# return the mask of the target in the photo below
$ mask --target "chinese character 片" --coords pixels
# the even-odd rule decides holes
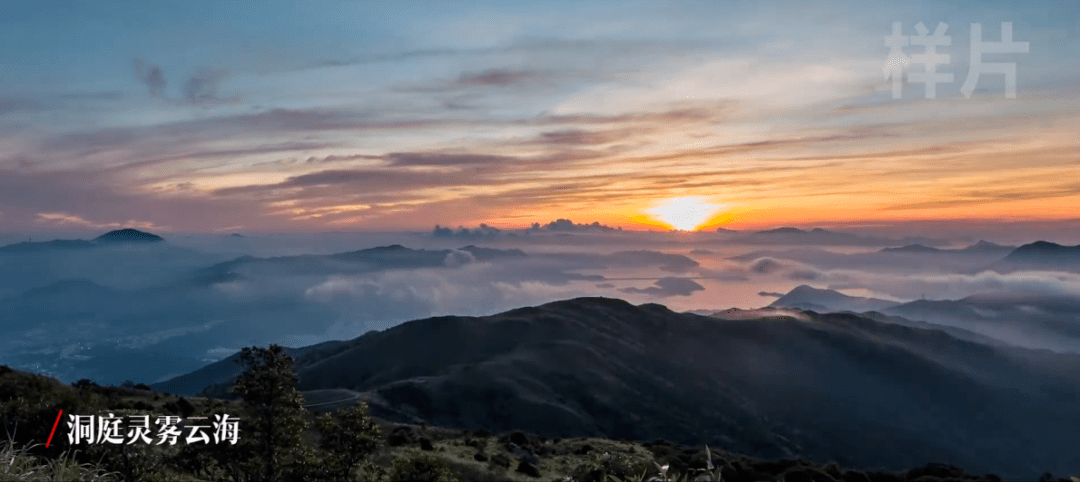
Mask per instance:
[[[908,72],[907,82],[924,83],[924,94],[926,98],[936,98],[938,83],[953,83],[954,74],[937,72],[937,65],[950,65],[951,57],[947,54],[937,52],[937,47],[951,46],[952,36],[945,35],[948,25],[940,21],[933,33],[921,22],[915,25],[916,36],[903,36],[901,22],[893,22],[891,35],[885,37],[885,46],[890,49],[883,72],[885,80],[892,80],[892,98],[901,99],[903,72],[910,64],[923,64],[923,72]],[[981,74],[1003,74],[1005,78],[1005,98],[1016,98],[1016,64],[1011,62],[982,62],[982,54],[1029,53],[1029,42],[1013,42],[1012,22],[1001,22],[1001,42],[983,42],[981,24],[971,23],[969,72],[960,91],[969,99],[977,84]],[[907,46],[923,46],[924,53],[907,56],[902,49]]]

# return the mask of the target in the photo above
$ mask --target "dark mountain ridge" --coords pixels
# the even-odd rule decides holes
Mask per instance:
[[[1020,246],[1012,251],[1000,261],[992,265],[988,269],[1000,272],[1008,272],[1027,269],[1032,269],[1056,271],[1068,271],[1075,272],[1080,270],[1080,245],[1070,247],[1046,241],[1036,241],[1036,242]]]
[[[946,249],[927,246],[920,244],[913,244],[897,247],[884,248],[880,252],[887,253],[904,253],[927,254],[975,254],[1007,252],[1017,249],[1015,246],[1006,246],[993,243],[983,240],[981,240],[976,243],[963,248],[955,249]]]
[[[1020,354],[955,338],[943,332],[889,324],[850,314],[823,315],[811,312],[809,323],[792,319],[726,320],[673,312],[655,303],[637,306],[611,298],[580,298],[483,317],[441,317],[409,322],[345,342],[326,343],[297,354],[296,366],[302,390],[344,388],[361,392],[377,416],[403,421],[425,420],[440,426],[472,429],[521,430],[554,436],[599,436],[645,440],[660,438],[691,444],[707,443],[731,451],[769,458],[799,456],[853,466],[899,468],[946,460],[973,472],[994,472],[1009,477],[1034,478],[1044,470],[1066,472],[1080,468],[1080,455],[1068,448],[1080,445],[1080,416],[1075,409],[1080,400],[1080,373],[1040,370],[1040,366],[1080,364],[1080,356],[1041,354],[1037,363]],[[220,380],[206,392],[223,396],[238,368],[221,361],[192,374],[155,385],[155,389],[177,393],[197,393],[207,380]]]
[[[901,239],[894,239],[872,236],[863,236],[851,233],[832,231],[820,228],[805,230],[793,227],[781,227],[779,228],[741,234],[734,240],[750,244],[793,244],[800,245],[804,244],[846,246],[894,246],[898,244],[912,244],[917,243],[930,246],[948,244],[943,240],[919,237],[909,237]]]
[[[145,232],[130,228],[126,228],[108,232],[94,239],[94,241],[100,243],[110,243],[123,242],[127,243],[134,242],[160,242],[165,240],[161,237],[151,233]]]
[[[855,312],[880,311],[900,304],[899,302],[870,298],[849,296],[833,290],[813,288],[807,285],[799,285],[769,305],[771,307],[792,308],[822,312],[830,312],[851,311]]]
[[[298,255],[262,258],[250,256],[243,256],[202,269],[191,277],[190,282],[197,284],[210,284],[241,279],[243,270],[281,274],[343,274],[368,272],[382,270],[448,267],[454,263],[513,258],[526,258],[526,254],[518,249],[495,249],[469,245],[456,250],[446,249],[439,250],[413,249],[397,244],[341,253],[325,255]]]
[[[811,310],[819,312],[852,312],[856,313],[879,312],[890,321],[915,327],[930,327],[943,330],[959,338],[993,345],[1006,344],[1040,348],[1053,348],[1058,351],[1080,352],[1080,324],[1075,317],[1080,310],[1080,300],[1070,296],[1014,292],[982,293],[955,300],[919,300],[900,302],[845,295],[834,290],[813,288],[802,284],[771,303],[769,307]]]
[[[79,240],[26,241],[0,247],[0,253],[9,253],[16,254],[42,252],[48,252],[58,250],[76,250],[87,249],[105,245],[124,243],[152,243],[161,242],[165,239],[157,235],[129,228],[107,232],[99,236],[92,241]]]
[[[24,253],[53,250],[74,250],[92,248],[97,245],[89,241],[81,240],[51,240],[53,241],[37,242],[29,241],[16,243],[0,247],[0,253]]]

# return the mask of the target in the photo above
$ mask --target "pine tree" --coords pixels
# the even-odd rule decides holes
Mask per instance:
[[[233,456],[250,454],[250,460],[232,460],[234,478],[262,481],[279,481],[304,450],[302,440],[307,427],[303,398],[295,387],[297,380],[292,359],[280,345],[271,345],[267,348],[251,347],[242,349],[240,361],[246,368],[233,385],[232,392],[240,396],[244,403],[245,411],[240,422],[242,446]]]
[[[328,413],[322,414],[315,422],[321,438],[320,446],[324,449],[326,456],[321,471],[332,480],[347,480],[355,467],[378,448],[381,442],[381,432],[379,426],[374,423],[368,415],[368,405],[364,402],[359,402],[348,408],[341,410],[334,416]]]

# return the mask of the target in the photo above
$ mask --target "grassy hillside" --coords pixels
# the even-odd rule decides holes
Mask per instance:
[[[640,481],[652,477],[666,477],[671,480],[706,476],[710,465],[728,481],[803,481],[868,482],[999,481],[994,475],[972,476],[954,467],[933,464],[905,471],[854,470],[834,464],[823,465],[796,459],[767,460],[699,446],[686,446],[662,440],[643,442],[597,438],[551,438],[514,431],[500,434],[374,420],[381,428],[381,445],[352,476],[352,480],[563,481]],[[191,481],[234,480],[198,451],[211,447],[155,446],[84,446],[75,451],[59,433],[48,450],[40,443],[47,438],[56,410],[63,406],[84,413],[206,414],[223,412],[242,413],[240,402],[157,394],[133,388],[101,387],[85,383],[75,388],[41,376],[0,368],[4,426],[19,427],[0,450],[0,480],[54,481]],[[348,392],[310,392],[311,401],[328,402]]]
[[[1080,434],[1068,427],[1080,426],[1080,374],[1051,368],[1080,365],[1080,355],[1020,353],[957,338],[943,331],[915,328],[850,314],[805,313],[802,318],[723,319],[673,312],[655,303],[637,306],[616,299],[580,298],[483,317],[443,317],[418,320],[349,341],[295,350],[299,387],[304,390],[342,389],[357,392],[377,416],[400,423],[426,422],[455,429],[504,431],[523,430],[551,438],[596,437],[644,441],[662,439],[688,445],[707,444],[762,458],[801,457],[818,462],[898,470],[932,461],[1016,477],[1080,466],[1080,454],[1067,448],[1080,445]],[[225,362],[155,387],[161,389],[237,369]],[[224,379],[206,393],[224,397],[231,382]]]

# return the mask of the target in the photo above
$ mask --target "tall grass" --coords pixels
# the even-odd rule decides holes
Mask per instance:
[[[107,473],[98,466],[75,461],[74,453],[64,452],[60,457],[41,460],[29,451],[40,444],[17,448],[10,437],[0,448],[0,481],[53,482],[114,482],[118,480],[112,473]]]

